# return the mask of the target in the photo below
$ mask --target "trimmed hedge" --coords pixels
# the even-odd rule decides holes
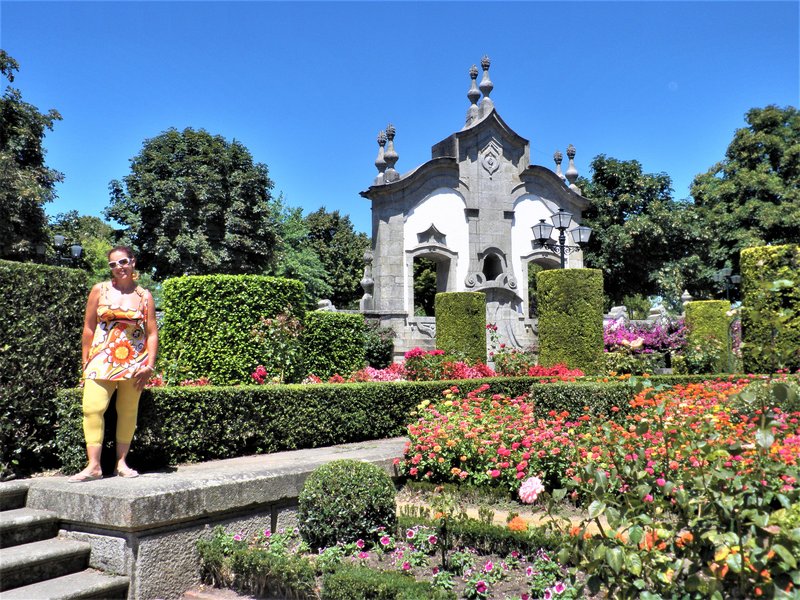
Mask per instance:
[[[258,344],[254,343],[252,331],[262,317],[272,318],[281,313],[290,313],[302,321],[304,317],[304,285],[298,281],[255,275],[209,275],[205,276],[189,276],[167,279],[162,285],[164,315],[159,334],[160,339],[159,366],[168,376],[172,376],[173,366],[185,369],[176,378],[180,379],[205,376],[218,385],[250,383],[253,370],[263,359]]]
[[[463,355],[470,361],[486,362],[486,297],[484,293],[478,292],[449,292],[436,294],[435,299],[436,334],[436,347],[452,355]]]
[[[411,576],[395,571],[375,571],[368,567],[342,564],[335,571],[324,576],[320,599],[325,600],[358,600],[362,599],[385,600],[455,600],[456,596],[454,592],[435,588],[428,582],[418,582]]]
[[[720,344],[720,355],[712,372],[717,373],[727,373],[732,371],[732,357],[730,333],[731,318],[727,314],[731,309],[731,302],[719,300],[712,300],[708,301],[696,301],[687,303],[685,309],[685,320],[688,330],[688,345],[703,348],[708,348],[710,344]]]
[[[0,320],[3,324],[3,340],[0,344],[0,479],[54,466],[56,462],[53,443],[53,428],[56,423],[56,406],[54,399],[58,388],[75,386],[79,382],[81,365],[81,339],[85,306],[89,291],[88,278],[84,271],[59,267],[0,260]]]
[[[328,379],[336,373],[345,376],[365,366],[366,328],[363,315],[337,312],[314,311],[307,314],[302,342],[306,374],[313,374],[323,379]]]
[[[548,410],[566,410],[582,414],[584,405],[605,415],[613,405],[624,409],[626,400],[633,397],[634,387],[621,383],[604,384],[587,382],[538,384],[535,378],[518,377],[449,381],[297,385],[170,387],[146,389],[141,397],[137,430],[128,460],[134,467],[151,470],[178,463],[202,461],[286,450],[317,447],[404,435],[416,408],[422,401],[440,399],[444,390],[455,384],[464,394],[488,383],[486,394],[502,394],[515,397],[530,391],[545,415]],[[61,390],[57,397],[58,427],[55,433],[55,446],[65,472],[78,472],[85,463],[80,389]],[[106,447],[103,455],[104,469],[113,471],[115,418],[113,404],[106,413]],[[651,378],[655,382],[686,382],[703,380],[697,376]]]
[[[528,531],[523,532],[510,530],[506,527],[471,519],[454,518],[447,521],[448,531],[453,540],[453,546],[474,548],[479,554],[494,554],[505,557],[514,551],[518,551],[525,555],[533,555],[541,549],[548,551],[558,551],[562,546],[563,540],[557,535],[549,532],[543,527],[529,526]],[[436,529],[439,524],[437,520],[402,515],[398,516],[397,531],[398,536],[417,525],[427,526]]]
[[[740,267],[742,279],[742,354],[744,371],[752,373],[770,373],[782,368],[792,371],[800,370],[800,245],[783,245],[749,248],[743,249],[740,254]]]
[[[578,368],[588,374],[602,373],[605,366],[603,334],[603,282],[602,271],[595,269],[556,269],[537,272],[537,296],[539,316],[539,361],[541,365],[548,366],[563,363],[572,369]]]

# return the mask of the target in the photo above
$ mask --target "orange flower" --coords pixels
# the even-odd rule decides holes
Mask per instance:
[[[580,533],[581,529],[578,525],[571,527],[569,531],[569,535],[573,537],[577,537]]]
[[[528,529],[528,525],[526,521],[519,516],[515,516],[508,524],[509,530],[514,531],[525,531]]]
[[[676,545],[680,548],[682,548],[688,545],[692,542],[694,538],[692,533],[688,531],[682,531],[679,535],[676,541]]]

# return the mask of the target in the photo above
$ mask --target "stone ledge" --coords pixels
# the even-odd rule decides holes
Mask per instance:
[[[272,504],[280,504],[297,498],[307,476],[317,467],[332,460],[350,459],[374,463],[394,476],[393,459],[402,456],[406,438],[392,438],[322,448],[308,449],[214,461],[181,466],[170,472],[146,473],[135,479],[112,477],[97,481],[77,484],[67,482],[67,477],[49,477],[30,480],[27,507],[53,511],[64,523],[79,524],[84,529],[96,528],[109,531],[142,532],[214,516]]]

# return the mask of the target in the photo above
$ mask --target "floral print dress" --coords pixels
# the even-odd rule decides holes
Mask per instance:
[[[84,373],[84,378],[100,380],[123,380],[132,378],[135,372],[147,361],[148,355],[145,342],[145,329],[148,304],[144,288],[137,286],[135,291],[139,298],[139,308],[132,310],[110,305],[108,298],[109,282],[104,282],[97,311],[97,324]]]

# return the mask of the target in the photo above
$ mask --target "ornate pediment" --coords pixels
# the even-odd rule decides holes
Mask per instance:
[[[444,245],[446,245],[446,235],[439,231],[433,223],[431,223],[430,227],[424,231],[417,234],[418,242],[420,244],[427,244],[434,243]]]

